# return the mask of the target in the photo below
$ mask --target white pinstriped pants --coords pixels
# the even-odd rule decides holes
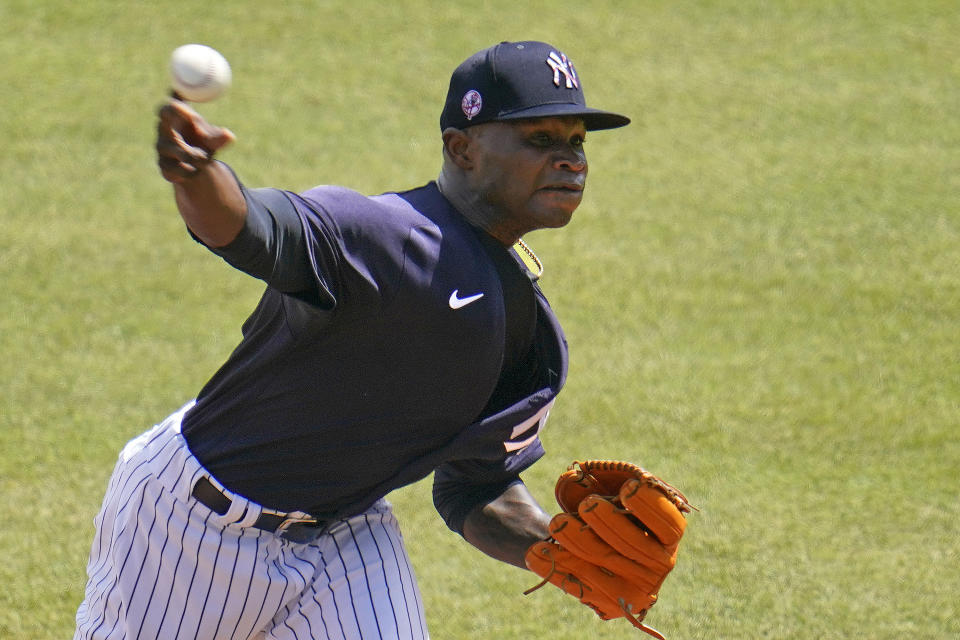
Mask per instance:
[[[259,515],[262,507],[235,494],[224,492],[233,500],[231,509],[221,517],[191,497],[192,486],[206,471],[190,453],[179,431],[180,420],[188,405],[159,425],[127,444],[112,475],[101,510],[95,520],[96,531],[87,568],[88,580],[84,600],[78,610],[75,640],[223,640],[370,640],[428,640],[421,598],[397,522],[388,503],[383,499],[364,513],[336,524],[329,532],[310,544],[297,544],[249,526]]]

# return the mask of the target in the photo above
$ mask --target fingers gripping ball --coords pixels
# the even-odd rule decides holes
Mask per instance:
[[[526,554],[526,565],[545,580],[533,590],[550,582],[590,607],[604,620],[625,617],[635,626],[658,638],[664,637],[641,622],[656,601],[661,584],[676,564],[678,547],[686,526],[685,515],[693,509],[686,498],[676,489],[637,465],[614,461],[587,461],[574,463],[558,478],[556,496],[562,512],[552,519],[550,527],[551,539],[534,544]]]

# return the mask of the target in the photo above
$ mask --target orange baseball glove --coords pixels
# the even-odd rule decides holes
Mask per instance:
[[[625,617],[636,627],[662,640],[663,635],[641,622],[656,601],[661,584],[675,565],[679,543],[686,526],[685,515],[693,508],[681,492],[641,467],[627,462],[591,460],[582,462],[576,461],[560,476],[556,485],[556,497],[562,512],[553,518],[550,525],[551,538],[534,544],[527,551],[525,561],[528,568],[543,578],[542,582],[525,593],[531,592],[550,582],[590,607],[604,620]]]

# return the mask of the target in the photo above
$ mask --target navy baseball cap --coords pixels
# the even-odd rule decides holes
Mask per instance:
[[[480,123],[552,116],[577,116],[583,118],[587,130],[611,129],[627,125],[631,120],[626,116],[587,107],[580,80],[572,62],[558,49],[544,42],[526,41],[522,42],[503,42],[476,53],[460,64],[452,74],[445,105],[440,118],[441,130],[451,127],[463,129]]]

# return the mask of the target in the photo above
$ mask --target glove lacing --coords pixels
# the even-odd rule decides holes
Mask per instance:
[[[618,603],[622,610],[625,617],[637,628],[652,636],[658,640],[666,640],[665,636],[655,629],[644,624],[641,621],[647,613],[646,609],[641,611],[639,615],[632,614],[632,605],[628,605],[623,598],[618,598]],[[550,555],[551,565],[551,569],[541,582],[523,592],[523,595],[528,595],[541,588],[547,584],[552,576],[556,573],[556,560]],[[559,588],[563,589],[563,585],[569,581],[577,585],[580,590],[579,599],[583,599],[584,589],[591,589],[569,573],[565,574]],[[584,603],[599,614],[603,614],[598,608],[588,603]]]

